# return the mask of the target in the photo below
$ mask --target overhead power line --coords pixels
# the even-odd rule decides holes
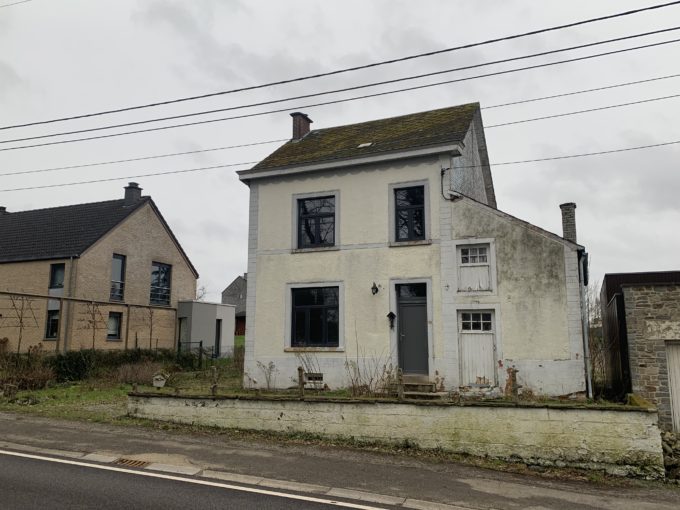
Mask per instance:
[[[73,182],[5,189],[0,189],[0,193],[62,187],[115,181],[136,178],[151,177],[194,172],[198,172],[229,167],[250,165],[258,162],[252,162],[226,164],[195,168],[170,171],[157,172],[142,174]],[[491,164],[491,166],[504,166],[558,160],[602,155],[667,146],[676,144],[680,144],[680,140],[667,142],[601,151],[549,157],[496,163]],[[476,168],[482,165],[470,165],[459,168]]]
[[[426,57],[512,40],[608,20],[678,5],[680,0],[678,0],[613,14],[535,30],[508,36],[499,37],[479,42],[392,59],[320,73],[245,87],[192,96],[160,101],[127,107],[71,116],[0,127],[0,129],[7,129],[59,122],[149,108],[241,92],[254,90],[335,75]]]
[[[32,1],[33,0],[23,0],[19,1],[7,4],[0,4],[0,8],[8,7],[20,4],[25,3]]]
[[[519,100],[493,105],[481,107],[482,110],[486,110],[540,101],[564,97],[593,92],[606,90],[645,83],[680,77],[680,74],[674,74],[622,83],[575,91],[527,99]]]
[[[9,172],[0,174],[0,177],[48,172],[97,166],[101,166],[139,161],[164,158],[210,152],[241,148],[256,146],[275,143],[285,142],[287,139],[274,140],[255,142],[236,145],[210,148],[156,155],[138,157],[100,162],[39,169]]]
[[[485,126],[485,129],[489,129],[493,128],[544,120],[569,116],[586,113],[611,109],[628,106],[641,104],[658,101],[680,97],[680,94],[675,94],[666,96],[658,97],[606,106],[556,114],[519,120]]]
[[[680,42],[680,38],[666,41],[617,50],[557,61],[539,64],[506,70],[493,72],[472,76],[413,86],[405,88],[322,102],[283,108],[214,119],[210,119],[178,124],[169,125],[102,135],[19,146],[0,149],[0,152],[23,149],[102,139],[134,134],[144,133],[205,124],[248,118],[290,111],[296,109],[303,109],[342,103],[422,89],[449,84],[473,80],[487,77],[503,75],[528,70],[591,59],[641,49],[645,49]],[[10,141],[0,141],[1,144]]]
[[[570,51],[642,37],[680,30],[680,26],[668,28],[579,45],[536,53],[497,60],[415,75],[337,89],[327,91],[311,93],[290,97],[222,108],[155,118],[96,127],[4,140],[0,140],[0,143],[12,143],[99,131],[146,124],[238,110],[281,103],[290,101],[365,89],[383,85],[398,83],[445,74],[527,59]]]
[[[194,168],[170,171],[157,172],[135,175],[122,176],[84,181],[44,185],[0,190],[0,192],[4,192],[30,190],[51,188],[71,186],[123,180],[174,174],[178,174],[196,172],[222,168],[250,165],[257,163],[257,161],[251,161],[249,162],[234,163]]]
[[[48,172],[83,168],[116,164],[187,155],[210,152],[285,142],[289,139],[277,139],[273,140],[251,142],[237,145],[225,146],[187,151],[106,161],[29,170],[7,172],[0,174],[0,177]],[[535,102],[593,92],[646,83],[680,77],[680,74],[672,74],[663,76],[609,85],[587,89],[513,101],[484,107],[480,108],[483,110],[500,108],[520,104]]]

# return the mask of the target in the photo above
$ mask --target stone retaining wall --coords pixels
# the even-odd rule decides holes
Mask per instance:
[[[217,397],[213,398],[182,397],[148,394],[130,394],[128,401],[128,411],[130,416],[190,424],[291,433],[297,432],[391,443],[410,442],[422,448],[439,448],[453,452],[547,466],[565,466],[601,470],[617,475],[659,478],[664,476],[663,456],[656,412],[636,408],[598,409],[574,406],[454,405],[449,404],[310,400]]]

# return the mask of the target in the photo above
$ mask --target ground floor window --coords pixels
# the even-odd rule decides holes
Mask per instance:
[[[121,338],[122,312],[110,312],[108,319],[107,336],[107,340],[120,340]]]
[[[292,323],[291,346],[296,347],[339,347],[339,286],[330,287],[317,287],[295,288],[291,289],[292,295]]]
[[[59,327],[59,320],[60,312],[57,308],[57,310],[48,310],[47,315],[45,339],[55,339],[58,337]]]

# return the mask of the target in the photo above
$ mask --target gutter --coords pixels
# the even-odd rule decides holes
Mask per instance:
[[[586,274],[588,259],[588,255],[585,249],[578,249],[578,253],[580,300],[584,357],[584,365],[587,394],[588,398],[593,398],[592,375],[591,358],[589,346],[589,320],[587,308],[587,297],[585,293],[585,289],[587,284],[586,279]]]

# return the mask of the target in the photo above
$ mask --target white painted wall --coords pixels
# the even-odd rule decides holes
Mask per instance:
[[[169,396],[141,395],[128,397],[128,412],[135,417],[220,427],[285,432],[302,432],[328,436],[353,437],[360,440],[399,443],[407,440],[423,448],[440,448],[448,451],[492,458],[519,460],[528,464],[568,466],[606,471],[614,475],[663,478],[664,473],[660,431],[657,425],[657,413],[646,410],[611,410],[576,408],[561,406],[492,406],[419,405],[410,403],[348,403],[316,401],[215,398],[182,398]]]
[[[487,310],[494,313],[496,381],[504,387],[507,367],[517,367],[520,384],[538,394],[561,395],[584,391],[585,384],[576,245],[568,244],[553,235],[465,197],[451,203],[442,197],[442,170],[452,166],[451,153],[363,166],[254,180],[251,185],[246,346],[245,357],[246,385],[264,386],[263,366],[273,362],[276,368],[271,384],[279,388],[294,385],[301,356],[317,365],[331,389],[349,385],[346,361],[360,361],[365,369],[398,364],[395,330],[390,330],[386,316],[390,311],[397,312],[393,286],[395,281],[426,281],[428,285],[429,376],[443,378],[446,389],[457,390],[461,382],[460,349],[457,314],[459,310]],[[342,294],[341,338],[339,348],[290,348],[290,290],[294,285],[340,285]],[[336,247],[302,252],[295,249],[295,197],[309,194],[336,195]],[[394,227],[389,194],[394,186],[426,182],[429,242],[407,246],[392,246],[390,233]],[[491,291],[458,292],[456,246],[480,241],[489,245]],[[453,168],[450,181],[481,201],[486,202],[482,170]],[[463,166],[477,165],[480,161],[471,129],[461,158]],[[380,290],[375,296],[370,291],[374,282]]]
[[[347,386],[346,360],[366,359],[365,365],[397,363],[397,351],[392,346],[391,331],[386,317],[392,308],[390,301],[390,280],[428,279],[433,289],[438,289],[439,247],[440,166],[438,157],[421,160],[282,179],[257,185],[258,204],[256,274],[254,279],[249,268],[248,299],[251,299],[251,285],[255,286],[256,308],[248,310],[248,323],[246,337],[246,370],[250,378],[262,383],[264,374],[257,364],[273,361],[277,368],[276,385],[281,387],[290,386],[300,364],[299,355],[314,358],[324,373],[324,381],[332,387]],[[322,349],[295,349],[287,345],[290,310],[290,286],[296,284],[335,284],[342,282],[344,289],[343,337],[339,348],[330,352]],[[337,192],[339,205],[336,209],[340,243],[332,250],[294,253],[294,194]],[[390,247],[389,190],[391,184],[407,184],[415,181],[427,181],[431,244]],[[438,290],[432,293],[432,315],[431,334],[435,358],[442,352],[440,328],[440,294]],[[374,282],[380,289],[377,295],[372,295],[371,288]]]
[[[566,244],[555,236],[491,208],[468,199],[462,199],[448,204],[442,218],[441,267],[442,281],[443,327],[447,351],[441,371],[451,375],[453,385],[458,386],[459,342],[457,312],[461,310],[490,310],[495,314],[496,358],[497,375],[500,385],[504,386],[509,366],[518,368],[518,383],[538,394],[561,395],[586,391],[576,246]],[[459,290],[458,245],[489,244],[492,287],[490,291],[467,292]]]

